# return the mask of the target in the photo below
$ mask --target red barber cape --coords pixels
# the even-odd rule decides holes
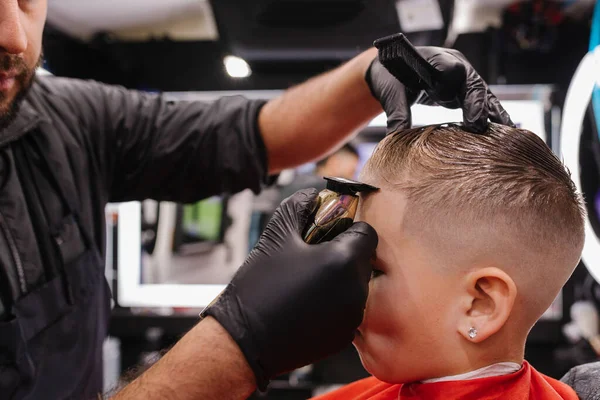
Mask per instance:
[[[542,374],[537,371],[525,361],[523,367],[518,371],[508,375],[490,377],[459,381],[452,381],[428,383],[396,384],[390,384],[382,382],[372,377],[355,382],[340,389],[315,398],[314,400],[418,400],[424,399],[431,400],[441,399],[446,400],[454,399],[469,400],[555,400],[579,400],[574,390],[565,384]]]

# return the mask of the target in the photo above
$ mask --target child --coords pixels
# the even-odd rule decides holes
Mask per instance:
[[[491,124],[487,132],[480,135],[466,132],[458,125],[447,124],[411,129],[391,135],[381,142],[363,170],[361,180],[382,188],[361,198],[357,218],[371,224],[380,236],[365,314],[354,341],[365,368],[374,376],[321,396],[319,400],[452,399],[577,399],[575,392],[567,385],[539,373],[523,359],[527,333],[552,302],[578,263],[583,246],[585,210],[581,198],[563,165],[540,138],[529,131]]]

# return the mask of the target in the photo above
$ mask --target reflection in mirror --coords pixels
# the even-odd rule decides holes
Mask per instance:
[[[228,213],[229,195],[209,198],[192,204],[181,204],[148,200],[142,203],[141,214],[142,267],[141,284],[196,284],[225,283],[233,276],[227,265],[231,260],[231,248],[224,239],[232,220]]]
[[[204,307],[222,290],[245,260],[249,250],[249,234],[254,195],[249,189],[236,194],[208,198],[192,204],[151,201],[111,204],[107,205],[107,277],[112,283],[117,302],[121,307]],[[117,277],[113,283],[111,277]]]

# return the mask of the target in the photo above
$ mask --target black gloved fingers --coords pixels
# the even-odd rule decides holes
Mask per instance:
[[[286,198],[275,211],[261,235],[257,244],[248,256],[245,263],[252,263],[256,257],[278,251],[287,241],[295,241],[299,243],[303,243],[301,236],[309,218],[315,209],[317,202],[318,191],[313,188],[301,190]]]
[[[364,222],[357,222],[330,242],[335,245],[339,252],[345,256],[356,260],[355,264],[358,272],[361,283],[368,284],[372,272],[371,259],[374,255],[378,244],[378,235],[374,228]]]
[[[372,226],[365,222],[360,221],[355,223],[345,231],[340,234],[333,239],[332,242],[343,244],[344,247],[349,247],[354,254],[367,254],[372,255],[376,248],[378,243],[378,234]]]
[[[412,125],[412,117],[410,111],[406,112],[402,108],[396,107],[388,107],[388,111],[386,111],[387,123],[386,134],[394,133],[400,130],[409,129]],[[388,98],[389,104],[408,104],[405,91],[400,89],[405,89],[402,85],[396,93]]]
[[[296,192],[282,201],[280,207],[286,207],[290,208],[296,212],[304,214],[306,212],[310,213],[314,210],[314,206],[316,199],[318,195],[318,190],[314,188],[306,188],[308,189],[303,189]]]
[[[453,49],[446,49],[434,47],[419,47],[418,51],[437,69],[442,72],[443,89],[438,88],[432,93],[428,93],[429,97],[437,103],[448,108],[462,107],[463,111],[463,121],[466,129],[476,133],[484,132],[488,125],[488,118],[494,122],[513,125],[507,112],[503,109],[496,97],[492,94],[485,82],[460,51]],[[454,82],[454,87],[446,86]],[[454,100],[449,99],[454,92]],[[424,104],[423,99],[418,102]]]
[[[368,293],[368,283],[370,272],[370,258],[377,245],[377,235],[373,228],[365,223],[357,223],[332,241],[315,245],[305,244],[298,233],[300,222],[310,215],[318,191],[310,189],[298,192],[284,201],[267,226],[259,242],[218,299],[208,307],[204,314],[214,316],[236,341],[254,372],[260,389],[264,390],[270,378],[279,374],[324,358],[340,350],[352,341],[354,331],[361,324]]]
[[[379,100],[377,91],[376,89],[375,82],[373,82],[373,70],[374,64],[379,63],[378,58],[379,57],[375,57],[371,62],[368,68],[367,69],[364,77],[368,87],[373,97]]]
[[[423,90],[415,97],[415,102],[414,100],[413,104],[416,103],[422,105],[431,106],[435,106],[439,104],[432,98]]]
[[[410,104],[408,100],[405,86],[392,75],[376,58],[372,62],[368,70],[365,78],[372,94],[380,103],[387,117],[387,134],[398,130],[411,128],[412,122],[410,108]],[[412,98],[417,95],[411,93]]]
[[[482,133],[486,131],[488,126],[489,108],[488,110],[487,94],[488,90],[483,80],[480,78],[472,82],[466,84],[467,85],[463,101],[463,123],[466,129],[475,133]]]
[[[460,99],[461,95],[464,91],[464,86],[467,79],[467,71],[466,66],[471,64],[465,64],[467,61],[460,58],[445,49],[437,47],[418,47],[417,50],[434,68],[441,72],[441,84],[434,88],[433,91],[428,91],[428,95],[434,104],[438,104],[447,108],[458,108],[462,106]],[[418,100],[418,104],[424,104],[431,105],[424,102]]]
[[[308,189],[304,189],[297,192],[289,198],[290,202],[293,206],[295,221],[295,226],[297,234],[301,234],[304,230],[308,220],[311,215],[315,210],[317,204],[318,190],[314,188],[310,188]]]
[[[311,214],[314,212],[317,201],[318,191],[313,188],[299,190],[295,193],[284,200],[276,210],[272,218],[267,226],[268,229],[270,224],[272,229],[276,224],[282,230],[281,234],[284,235],[290,232],[301,234]]]
[[[489,117],[490,121],[512,127],[515,127],[515,125],[512,121],[509,115],[503,107],[497,97],[488,89],[487,94],[488,107],[490,111]]]
[[[423,90],[419,90],[417,91],[406,88],[405,91],[407,102],[408,105],[411,106],[417,102],[419,98],[426,94]]]

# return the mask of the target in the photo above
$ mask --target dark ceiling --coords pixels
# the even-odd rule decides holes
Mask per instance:
[[[394,0],[257,0],[253,1],[219,0],[211,2],[220,34],[219,41],[176,42],[167,39],[155,40],[143,43],[114,41],[109,34],[100,33],[90,42],[83,42],[69,36],[49,24],[45,33],[45,51],[47,68],[54,74],[82,78],[91,78],[110,83],[122,84],[128,87],[162,91],[203,90],[280,89],[300,82],[315,74],[332,68],[371,46],[374,39],[400,31]],[[234,54],[247,60],[253,70],[252,77],[245,79],[235,79],[228,76],[223,69],[223,57],[228,54]],[[416,44],[425,43],[441,44],[445,35],[445,30],[412,34],[411,39]],[[451,14],[453,1],[441,0],[446,26]]]
[[[46,66],[53,74],[101,81],[138,89],[158,91],[283,89],[336,66],[371,46],[373,39],[401,31],[394,0],[217,0],[211,2],[220,36],[218,41],[179,42],[163,39],[144,42],[126,42],[114,40],[109,34],[100,33],[87,43],[69,36],[49,24],[45,33]],[[454,44],[491,83],[554,83],[570,77],[579,60],[585,52],[589,36],[589,23],[558,18],[549,2],[541,10],[525,4],[505,10],[503,28],[459,36]],[[409,33],[409,38],[416,45],[443,45],[455,0],[439,0],[445,27],[441,30]],[[223,57],[232,53],[247,60],[252,70],[252,76],[242,79],[228,77],[223,66]],[[523,46],[523,34],[528,40],[529,47]]]

